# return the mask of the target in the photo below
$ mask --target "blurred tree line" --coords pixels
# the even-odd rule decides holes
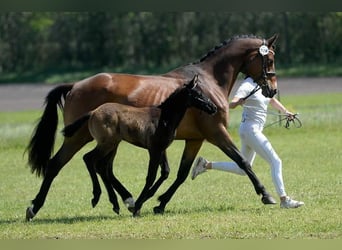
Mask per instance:
[[[225,12],[182,12],[176,13],[154,12],[127,12],[123,13],[91,12],[2,12],[0,16],[0,72],[19,72],[36,70],[67,69],[110,68],[114,70],[139,69],[158,69],[162,68],[167,69],[196,61],[216,45],[229,38],[241,34],[253,34],[267,38],[276,33],[280,35],[277,45],[277,65],[288,66],[299,64],[342,64],[342,12],[317,13],[289,12],[269,13],[237,12],[233,13]]]

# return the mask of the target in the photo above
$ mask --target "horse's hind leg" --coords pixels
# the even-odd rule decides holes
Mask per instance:
[[[54,179],[58,174],[59,172],[78,150],[84,146],[89,140],[83,140],[83,141],[72,139],[74,140],[64,140],[63,144],[57,153],[48,161],[48,165],[44,174],[44,178],[39,191],[34,200],[32,200],[32,205],[26,209],[26,220],[31,220],[38,212],[43,205],[51,185]]]

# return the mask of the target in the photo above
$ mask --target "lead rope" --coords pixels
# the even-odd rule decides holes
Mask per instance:
[[[302,127],[302,123],[298,117],[298,115],[300,114],[296,113],[292,115],[281,114],[277,114],[266,112],[268,114],[279,116],[284,116],[284,117],[277,121],[267,125],[268,126],[264,126],[264,129],[268,127],[272,126],[277,123],[281,123],[282,121],[286,120],[286,122],[284,126],[287,130],[288,128],[289,130],[291,122],[293,124],[295,128],[299,128]],[[260,87],[258,84],[248,95],[241,99],[246,100],[250,97],[250,96],[257,92],[260,88]]]
[[[300,119],[299,120],[298,115],[300,114],[296,113],[291,116],[292,115],[280,114],[276,114],[268,113],[270,114],[280,116],[285,116],[279,120],[267,125],[268,126],[264,126],[264,130],[266,128],[274,125],[285,120],[286,120],[286,122],[284,126],[287,129],[289,129],[292,122],[295,128],[300,128],[302,127],[302,123]]]

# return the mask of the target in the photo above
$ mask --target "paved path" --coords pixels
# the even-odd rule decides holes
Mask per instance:
[[[18,111],[40,109],[43,107],[44,99],[47,94],[55,85],[33,84],[0,84],[0,112],[9,111]],[[290,94],[292,95],[301,94],[320,93],[318,92],[331,93],[340,92],[342,95],[342,78],[335,77],[331,78],[290,78],[278,79],[278,87],[282,96]],[[233,90],[234,94],[234,89],[239,85],[237,83]]]

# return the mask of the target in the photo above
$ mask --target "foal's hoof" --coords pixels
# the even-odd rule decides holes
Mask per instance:
[[[140,211],[141,213],[140,209],[135,211],[134,209],[133,213],[133,217],[140,217]]]
[[[261,202],[262,200],[263,204],[267,205],[270,204],[274,204],[278,203],[276,201],[272,196],[268,195],[266,196],[264,196],[261,198]]]
[[[164,214],[164,209],[158,206],[157,206],[153,208],[154,213],[157,214]]]
[[[128,198],[124,201],[124,202],[126,206],[129,211],[129,212],[134,213],[135,209],[135,202],[133,198],[134,197],[130,197]]]
[[[93,198],[91,201],[93,209],[94,208],[95,208],[98,203],[99,199],[100,198]]]
[[[129,212],[133,213],[133,215],[135,211],[135,207],[128,207],[127,210],[128,208]]]
[[[28,207],[26,210],[26,221],[30,221],[34,218],[35,214],[32,209],[32,207]]]
[[[113,208],[113,210],[115,213],[119,215],[120,213],[120,209],[118,208]]]

